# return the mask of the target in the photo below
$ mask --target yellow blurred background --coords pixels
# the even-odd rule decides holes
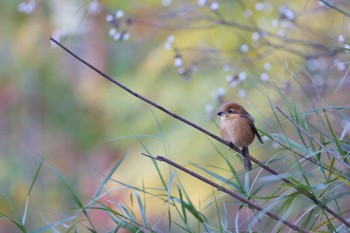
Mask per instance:
[[[183,117],[219,135],[215,114],[223,100],[234,100],[244,105],[255,119],[257,127],[267,133],[275,133],[269,100],[274,105],[282,105],[293,94],[301,110],[324,105],[347,105],[349,99],[348,56],[346,52],[350,25],[347,16],[314,1],[275,1],[218,1],[218,5],[201,5],[201,1],[126,1],[34,0],[24,1],[2,0],[0,5],[0,209],[2,214],[23,216],[29,190],[40,162],[45,159],[29,197],[26,229],[35,230],[59,219],[74,214],[77,206],[67,188],[47,164],[56,169],[80,196],[83,202],[88,203],[112,167],[125,156],[125,160],[113,175],[113,179],[136,187],[160,188],[162,185],[152,161],[140,154],[151,152],[153,156],[160,155],[168,157],[190,169],[198,171],[191,163],[229,175],[224,161],[218,154],[217,149],[241,170],[241,160],[224,146],[200,132],[153,108],[104,79],[50,42],[50,36],[58,39],[66,46],[89,62],[135,91]],[[177,176],[198,208],[203,208],[212,198],[213,189],[178,171]],[[133,190],[110,180],[106,187],[117,201],[128,204]],[[156,222],[166,213],[167,204],[155,198],[148,197],[149,217]],[[113,224],[108,217],[93,210],[90,215],[100,233],[112,228]],[[262,146],[255,142],[250,153],[261,155],[259,159],[266,159],[263,155],[271,153],[272,143],[267,142]],[[18,230],[11,222],[0,219],[0,232],[14,232]],[[177,170],[159,162],[160,170],[168,180]],[[334,125],[340,135],[344,124],[339,122]],[[159,228],[166,229],[167,222],[163,219]]]

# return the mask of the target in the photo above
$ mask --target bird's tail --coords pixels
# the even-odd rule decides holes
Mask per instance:
[[[250,171],[252,170],[252,164],[250,160],[247,156],[244,156],[244,166],[245,170]]]
[[[251,171],[252,169],[252,164],[250,159],[245,155],[249,154],[249,152],[248,147],[243,147],[242,150],[243,157],[244,163],[244,167],[246,171]]]

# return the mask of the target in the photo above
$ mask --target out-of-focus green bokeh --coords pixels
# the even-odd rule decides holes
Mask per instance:
[[[188,161],[203,165],[223,166],[224,162],[217,154],[216,148],[229,156],[231,152],[207,136],[150,106],[105,80],[49,41],[50,36],[59,36],[61,42],[89,62],[135,91],[158,103],[171,111],[192,121],[218,135],[217,119],[210,119],[208,111],[212,105],[214,114],[220,105],[216,98],[221,87],[225,88],[225,99],[241,102],[256,119],[258,128],[269,131],[270,127],[264,120],[263,116],[269,118],[271,114],[266,95],[274,102],[281,99],[276,87],[285,83],[285,89],[295,84],[294,78],[312,61],[279,48],[284,43],[276,38],[276,47],[263,43],[254,45],[251,38],[253,32],[235,27],[229,28],[195,19],[207,15],[214,18],[218,16],[197,6],[197,1],[183,1],[167,6],[161,5],[162,1],[101,1],[98,9],[92,9],[91,1],[72,0],[68,1],[20,1],[2,0],[0,5],[0,212],[13,216],[14,211],[23,216],[28,192],[40,162],[44,158],[44,164],[30,194],[26,226],[30,229],[36,229],[73,212],[77,205],[62,182],[47,164],[55,168],[85,201],[89,201],[107,173],[120,159],[127,156],[113,178],[135,186],[159,187],[160,183],[157,172],[149,158],[140,155],[146,148],[154,155],[165,155],[186,166]],[[350,27],[346,16],[309,1],[294,1],[290,6],[298,16],[296,29],[282,31],[279,27],[278,9],[285,1],[271,1],[272,10],[260,11],[256,1],[248,1],[246,6],[228,3],[221,9],[224,16],[243,25],[254,25],[252,21],[257,22],[256,27],[268,28],[278,35],[284,33],[309,43],[318,43],[331,47],[341,47],[345,43],[338,43],[339,34],[346,38]],[[125,41],[115,41],[109,35],[112,25],[105,21],[108,14],[119,10],[123,10],[124,16],[133,20],[132,25],[122,24],[131,37]],[[199,71],[193,73],[187,81],[179,74],[173,64],[175,55],[173,51],[163,48],[170,34],[175,38],[174,46],[185,49],[180,51],[187,66],[196,61]],[[186,187],[195,187],[189,194],[196,202],[210,197],[212,189],[182,174],[178,174]],[[325,102],[339,105],[347,103],[344,92],[334,84],[324,96],[333,97]],[[240,72],[237,67],[246,71],[248,77],[244,84],[234,88],[227,84],[226,76]],[[96,225],[101,227],[101,231],[108,229],[103,215],[94,213],[93,218]],[[184,4],[191,10],[193,6],[202,10],[185,19],[181,19]],[[15,232],[16,227],[0,218],[0,232]],[[121,189],[116,192],[116,199],[122,202],[129,200],[130,190]],[[293,48],[307,54],[316,53],[314,48],[304,47],[298,44]],[[250,59],[245,60],[240,50],[244,49],[245,40],[251,50]],[[242,7],[250,10],[252,17],[242,18]],[[233,71],[223,71],[222,65],[235,63]],[[27,13],[20,7],[27,7],[34,2],[35,6]],[[169,175],[169,166],[160,164],[162,171]],[[269,76],[270,83],[260,79],[263,73]],[[328,65],[328,72],[337,72],[334,65]],[[250,152],[260,151],[256,142]],[[319,62],[330,63],[331,58],[325,57]],[[321,79],[320,74],[307,72],[312,76]],[[343,62],[349,57],[342,54],[339,58]],[[238,159],[229,157],[240,166]],[[186,21],[193,26],[186,29]],[[272,53],[259,59],[260,55]],[[198,47],[206,48],[197,52]],[[227,52],[218,53],[219,49]],[[108,188],[113,189],[113,183]]]

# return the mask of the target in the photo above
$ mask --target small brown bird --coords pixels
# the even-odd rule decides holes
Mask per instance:
[[[254,120],[252,116],[240,105],[234,102],[226,103],[221,111],[217,113],[221,118],[220,127],[220,131],[223,138],[224,139],[230,142],[237,147],[242,148],[242,153],[244,157],[244,165],[245,169],[250,171],[252,169],[252,165],[250,159],[245,155],[249,154],[248,146],[252,143],[256,135],[259,141],[263,144],[263,142],[254,124]]]

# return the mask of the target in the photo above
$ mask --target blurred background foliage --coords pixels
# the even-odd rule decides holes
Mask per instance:
[[[112,178],[134,186],[160,187],[161,182],[151,160],[140,155],[146,148],[154,155],[165,155],[192,169],[188,162],[210,167],[219,173],[226,174],[224,162],[218,155],[217,149],[241,170],[242,165],[238,156],[232,156],[233,152],[197,131],[156,110],[103,79],[50,42],[50,36],[56,38],[92,64],[137,92],[218,135],[216,112],[223,101],[234,100],[244,105],[255,118],[257,127],[270,135],[281,130],[275,125],[270,104],[282,106],[293,101],[300,112],[326,105],[349,105],[349,66],[348,43],[350,24],[346,11],[350,12],[348,2],[336,1],[330,6],[321,1],[300,0],[294,1],[189,1],[153,0],[133,1],[31,0],[25,1],[1,0],[0,6],[0,182],[2,194],[0,198],[1,212],[10,216],[23,213],[29,188],[42,158],[59,172],[85,201],[89,201],[106,174],[122,157],[127,156]],[[26,225],[28,230],[37,229],[63,217],[75,213],[76,204],[60,179],[44,164],[31,192]],[[196,205],[200,206],[212,199],[212,188],[178,172],[179,178]],[[341,114],[335,113],[331,116],[338,136],[348,137],[348,111]],[[268,141],[262,146],[255,142],[250,153],[265,161],[277,147]],[[128,203],[131,191],[111,181],[107,187],[119,202]],[[150,198],[148,205],[155,206],[149,217],[156,222],[165,211],[166,204]],[[112,225],[101,212],[92,212],[92,219],[100,231],[106,231]],[[0,219],[0,232],[15,232],[17,228],[9,222]],[[162,171],[169,176],[175,171],[164,164],[159,164]],[[277,167],[287,167],[288,157],[280,163],[272,164]],[[288,136],[294,137],[292,130]]]

